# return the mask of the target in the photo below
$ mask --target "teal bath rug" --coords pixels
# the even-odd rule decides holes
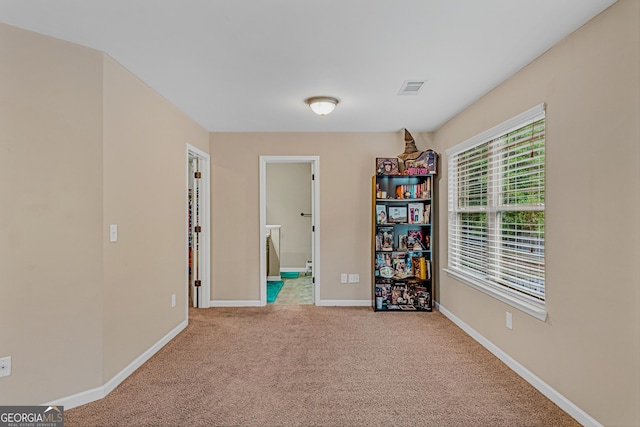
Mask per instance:
[[[268,281],[267,284],[267,303],[272,303],[276,300],[277,296],[284,284],[284,282],[282,281]]]
[[[281,278],[286,279],[291,279],[298,278],[299,276],[299,272],[281,272]]]

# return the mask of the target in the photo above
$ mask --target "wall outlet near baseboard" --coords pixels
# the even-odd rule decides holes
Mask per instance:
[[[6,357],[0,358],[0,377],[8,376],[11,375],[11,356]]]
[[[506,312],[506,327],[511,330],[513,329],[512,319],[512,315],[510,312]]]
[[[173,309],[176,305],[176,294],[172,294],[171,297],[171,306]]]

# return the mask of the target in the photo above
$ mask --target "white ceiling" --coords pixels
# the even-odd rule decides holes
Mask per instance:
[[[607,0],[0,0],[0,22],[20,27],[104,51],[210,131],[246,132],[297,131],[357,131],[368,132],[408,130],[413,132],[432,131],[616,1]],[[315,116],[303,102],[308,96],[333,95],[341,102],[330,116]],[[418,95],[397,95],[404,81],[424,79],[428,81]]]

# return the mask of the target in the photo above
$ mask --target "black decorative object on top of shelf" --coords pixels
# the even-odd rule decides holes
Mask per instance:
[[[414,139],[410,133],[404,128],[404,135],[405,147],[404,152],[398,155],[399,163],[399,169],[401,174],[416,175],[424,175],[437,174],[437,164],[438,156],[433,150],[419,151],[416,146]]]

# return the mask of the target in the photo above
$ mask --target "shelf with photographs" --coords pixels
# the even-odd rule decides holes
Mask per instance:
[[[373,277],[374,307],[375,311],[431,311],[433,302],[432,281],[433,262],[432,251],[433,244],[432,223],[432,183],[435,175],[378,175],[373,177]]]

